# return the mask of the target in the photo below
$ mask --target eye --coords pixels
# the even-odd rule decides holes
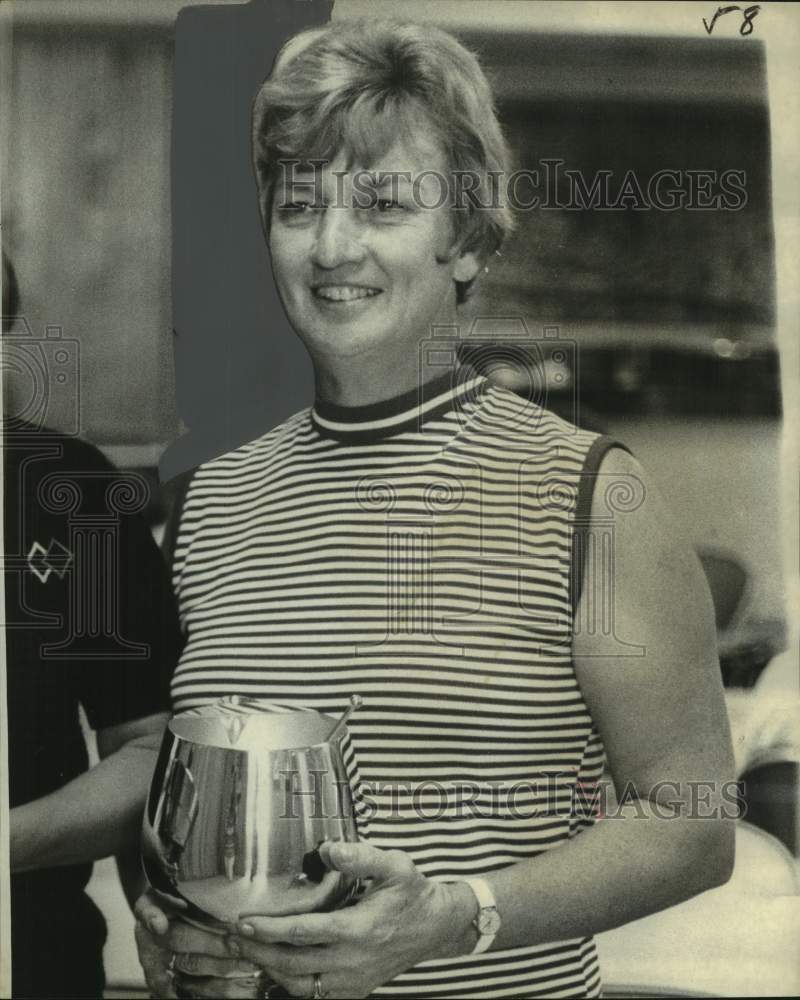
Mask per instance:
[[[289,201],[281,203],[278,207],[278,211],[299,214],[300,214],[314,207],[313,203],[306,201]]]
[[[284,225],[300,225],[305,226],[312,223],[317,213],[324,209],[323,205],[307,199],[295,199],[278,203],[275,207],[276,218]]]
[[[375,207],[378,212],[383,214],[398,210],[402,212],[404,206],[394,199],[388,198],[380,198],[376,200]]]

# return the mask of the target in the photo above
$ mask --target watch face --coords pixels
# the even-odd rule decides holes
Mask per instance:
[[[499,931],[501,922],[500,917],[495,907],[489,907],[480,909],[477,919],[477,924],[478,930],[481,935],[495,935]]]

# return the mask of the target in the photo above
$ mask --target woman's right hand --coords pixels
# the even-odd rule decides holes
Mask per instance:
[[[199,997],[251,998],[257,994],[259,967],[234,955],[225,936],[202,930],[183,921],[178,912],[168,912],[149,890],[139,897],[134,908],[136,923],[135,934],[139,958],[147,984],[153,996],[158,998]]]

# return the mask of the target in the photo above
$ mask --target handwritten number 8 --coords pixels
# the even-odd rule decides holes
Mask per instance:
[[[759,5],[754,5],[747,8],[743,11],[743,21],[740,27],[740,36],[747,36],[751,34],[753,30],[753,21],[760,9]]]

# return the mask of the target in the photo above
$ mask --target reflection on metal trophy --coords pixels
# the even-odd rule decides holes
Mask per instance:
[[[356,770],[345,720],[361,701],[353,695],[349,710],[338,720],[311,710],[283,708],[261,700],[233,697],[175,716],[167,727],[153,778],[143,824],[142,851],[144,869],[153,890],[186,919],[214,931],[227,932],[242,916],[258,914],[271,916],[330,910],[345,903],[356,889],[355,879],[325,867],[317,850],[324,840],[357,840],[351,781]]]

